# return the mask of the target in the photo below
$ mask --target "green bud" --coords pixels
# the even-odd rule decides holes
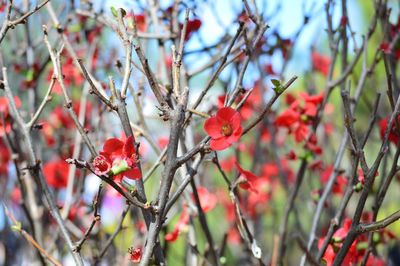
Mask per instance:
[[[360,192],[362,190],[363,186],[361,182],[358,182],[355,186],[355,190],[356,192]]]
[[[111,175],[117,175],[121,173],[131,169],[128,165],[126,161],[125,160],[121,160],[118,164],[113,165],[110,172],[111,172]]]
[[[118,13],[117,9],[113,6],[111,6],[111,12],[116,19],[118,17]]]
[[[16,224],[12,225],[11,228],[13,231],[17,231],[20,232],[22,227],[22,224],[20,222],[16,222]]]

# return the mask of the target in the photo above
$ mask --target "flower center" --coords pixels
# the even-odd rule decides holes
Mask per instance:
[[[233,130],[230,124],[225,124],[223,125],[221,130],[223,135],[226,136],[231,136],[233,132]]]

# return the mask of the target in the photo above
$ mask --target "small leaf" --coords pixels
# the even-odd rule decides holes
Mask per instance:
[[[356,192],[360,192],[363,188],[363,186],[361,182],[358,182],[355,186],[355,190]]]
[[[118,13],[117,9],[113,6],[111,6],[111,12],[116,19],[118,17]]]
[[[77,23],[77,24],[72,25],[68,27],[68,31],[72,33],[74,33],[78,32],[82,29],[81,24]]]
[[[304,154],[299,155],[299,158],[302,159],[307,160],[305,161],[309,162],[311,161],[313,157],[313,153],[310,151],[308,150],[303,153]]]
[[[365,250],[367,249],[369,245],[368,242],[360,242],[362,243],[358,243],[356,246],[356,248],[359,252],[361,250]]]
[[[14,231],[16,231],[20,232],[22,227],[21,223],[19,222],[17,222],[17,223],[11,226],[11,229]]]
[[[279,80],[275,79],[271,79],[272,84],[277,87],[280,87],[281,86],[281,82]]]
[[[26,80],[28,81],[32,81],[34,77],[34,73],[33,69],[29,69],[26,74]]]
[[[274,90],[277,94],[281,94],[284,90],[283,86],[282,86],[280,81],[276,79],[271,79],[271,81],[275,87]]]
[[[380,242],[381,238],[379,234],[373,234],[373,242],[377,244]]]

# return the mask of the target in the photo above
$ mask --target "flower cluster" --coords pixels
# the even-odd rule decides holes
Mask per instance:
[[[400,136],[399,131],[396,126],[396,123],[393,123],[389,133],[388,140],[394,144],[397,145],[398,141],[400,140]],[[383,138],[388,126],[389,118],[387,117],[388,118],[384,118],[379,121],[380,135],[383,140]],[[397,119],[397,123],[400,122],[400,116],[398,116]]]
[[[73,85],[77,86],[81,86],[84,82],[84,78],[74,64],[74,63],[72,58],[68,56],[63,63],[62,68],[62,74],[64,78],[64,83],[67,88]],[[61,85],[60,85],[57,80],[53,88],[53,92],[57,94],[61,94],[62,90]],[[52,70],[48,72],[47,79],[49,81],[51,80],[54,73],[54,71]]]
[[[343,223],[343,226],[337,230],[333,236],[332,241],[328,246],[326,250],[322,259],[326,264],[328,266],[332,265],[338,251],[342,245],[351,228],[352,220],[348,218],[346,218]],[[342,263],[342,265],[359,265],[363,261],[366,250],[368,239],[367,235],[363,234],[358,236],[351,246]],[[375,266],[381,266],[386,265],[384,260],[371,254],[370,253],[367,263],[364,265]],[[385,243],[389,240],[394,238],[394,236],[391,232],[386,229],[379,232],[379,239],[378,243]],[[363,215],[363,220],[371,220],[372,216],[368,213]],[[321,248],[325,240],[325,237],[319,239],[318,243],[318,247]]]
[[[276,118],[275,123],[276,127],[285,128],[290,132],[288,133],[293,135],[296,142],[301,142],[305,140],[311,132],[310,127],[316,115],[317,115],[318,107],[323,101],[323,94],[315,95],[309,95],[305,93],[300,93],[298,100],[290,94],[286,97],[287,104],[289,104],[289,108],[288,108]],[[321,153],[321,149],[317,145],[316,135],[311,135],[306,144],[307,148],[312,151],[318,154]]]
[[[190,215],[188,208],[185,204],[178,221],[175,225],[173,230],[165,235],[165,240],[169,242],[173,242],[177,240],[179,235],[183,232],[186,231],[188,223],[189,223]],[[217,197],[213,194],[208,191],[205,187],[197,187],[197,193],[200,203],[203,212],[206,213],[214,209],[217,203]],[[195,200],[192,193],[192,197],[193,205]]]
[[[130,179],[141,179],[141,172],[137,165],[138,161],[138,157],[134,145],[133,138],[134,137],[130,136],[124,140],[122,140],[115,138],[111,138],[105,141],[103,149],[98,156],[94,158],[93,163],[94,170],[97,175],[106,175],[113,178],[117,182],[121,182],[124,176]]]

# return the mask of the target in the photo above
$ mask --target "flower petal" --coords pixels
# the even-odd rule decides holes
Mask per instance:
[[[241,116],[239,112],[237,112],[231,117],[230,122],[231,126],[234,132],[235,131],[240,127],[241,127]]]
[[[134,168],[124,172],[122,174],[126,177],[130,179],[137,180],[141,178],[141,173],[138,167],[134,167]]]
[[[204,128],[204,129],[210,137],[214,139],[219,138],[220,138],[223,136],[221,131],[222,125],[218,120],[216,117],[211,117],[205,121]]]
[[[125,141],[124,145],[123,146],[123,154],[128,157],[131,157],[134,153],[135,155],[135,150],[133,141],[133,137],[131,136],[129,136]]]
[[[216,116],[217,117],[221,120],[228,122],[230,121],[233,116],[237,113],[239,113],[236,110],[230,107],[225,107],[218,110]]]
[[[122,141],[116,138],[111,138],[107,140],[106,140],[105,144],[104,142],[103,151],[106,153],[111,154],[121,149],[123,149],[122,148],[124,144]]]
[[[216,139],[212,139],[210,142],[210,145],[211,149],[216,150],[214,151],[223,150],[231,146],[231,143],[227,142],[227,138],[223,137],[223,138]]]

